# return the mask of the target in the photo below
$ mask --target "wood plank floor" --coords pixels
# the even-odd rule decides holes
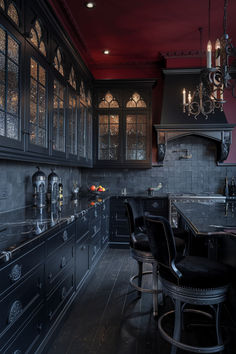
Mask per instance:
[[[47,353],[50,354],[170,354],[170,345],[163,340],[160,336],[157,329],[157,322],[152,315],[152,295],[143,293],[141,298],[137,298],[137,293],[129,284],[129,277],[137,272],[137,263],[130,257],[129,250],[119,249],[107,249],[98,264],[96,270],[90,279],[89,283],[83,291],[77,297],[70,313],[60,330],[55,340],[51,345]],[[207,329],[203,329],[203,333],[197,333],[202,337],[206,337],[209,344],[213,345],[215,340],[211,343],[211,334],[205,335]],[[164,306],[160,306],[160,312],[164,313],[171,304],[166,301]],[[225,353],[230,354],[235,354],[236,351],[229,347]],[[177,354],[188,353],[178,349]],[[197,340],[194,336],[192,340]]]

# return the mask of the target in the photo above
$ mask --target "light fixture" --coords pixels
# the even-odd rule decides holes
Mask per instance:
[[[209,39],[207,46],[206,57],[207,65],[205,69],[201,70],[200,77],[200,83],[192,95],[189,90],[187,98],[186,90],[183,88],[183,112],[187,112],[189,115],[193,115],[196,120],[199,114],[201,114],[207,119],[209,114],[214,112],[216,108],[223,110],[223,105],[226,101],[224,99],[224,92],[225,88],[231,88],[233,96],[236,97],[234,94],[234,85],[230,73],[232,69],[229,65],[229,57],[232,56],[236,57],[236,50],[233,46],[231,40],[226,32],[227,10],[228,0],[224,0],[223,36],[219,40],[217,37],[215,44],[215,52],[212,51],[212,43]],[[209,38],[210,38],[210,0],[209,1]],[[201,38],[201,31],[200,33],[200,40]]]
[[[109,55],[110,54],[110,50],[106,49],[103,51],[104,56],[105,55]]]
[[[85,4],[86,7],[90,9],[94,8],[96,5],[94,1],[86,1]]]

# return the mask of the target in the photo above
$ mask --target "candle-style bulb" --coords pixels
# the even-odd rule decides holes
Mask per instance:
[[[191,103],[191,98],[192,100],[191,95],[191,91],[189,91],[188,96],[188,102]]]
[[[211,64],[212,58],[211,60],[212,54],[212,45],[210,40],[209,39],[207,46],[207,68],[211,68],[212,66],[212,62]]]
[[[186,91],[184,87],[183,92],[183,105],[187,104],[186,103]]]
[[[217,39],[215,43],[215,64],[216,68],[218,66],[219,68],[220,64],[220,56],[221,48],[220,41],[217,37]]]

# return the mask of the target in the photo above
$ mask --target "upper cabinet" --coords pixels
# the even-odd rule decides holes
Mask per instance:
[[[92,105],[91,94],[93,78],[87,68],[59,25],[47,3],[38,0],[33,2],[29,0],[10,1],[0,0],[0,157],[22,160],[45,162],[88,167],[92,166]]]
[[[151,167],[151,128],[152,124],[151,109],[151,103],[153,80],[108,80],[104,81],[97,81],[95,91],[95,122],[96,120],[95,129],[94,164],[98,167],[104,167],[147,168]]]

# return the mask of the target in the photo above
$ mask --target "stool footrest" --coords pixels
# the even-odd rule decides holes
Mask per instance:
[[[217,353],[223,351],[225,346],[224,344],[214,345],[216,346],[202,347],[192,346],[181,342],[174,339],[170,336],[167,333],[163,328],[162,323],[163,319],[171,314],[176,312],[173,310],[164,314],[159,318],[158,323],[158,328],[160,332],[160,333],[165,340],[171,344],[181,349],[189,352],[202,353],[208,354],[209,353]],[[192,310],[193,312],[197,312],[202,314],[204,315],[208,315],[208,314],[201,311]],[[191,312],[190,308],[189,310],[188,308],[187,312]]]
[[[151,289],[140,287],[133,281],[139,277],[139,275],[135,275],[130,278],[130,284],[137,290],[141,292],[147,293],[156,294],[162,293],[162,290],[157,290]],[[142,271],[142,276],[147,275],[153,274],[153,272],[151,271],[144,271],[143,273]]]

